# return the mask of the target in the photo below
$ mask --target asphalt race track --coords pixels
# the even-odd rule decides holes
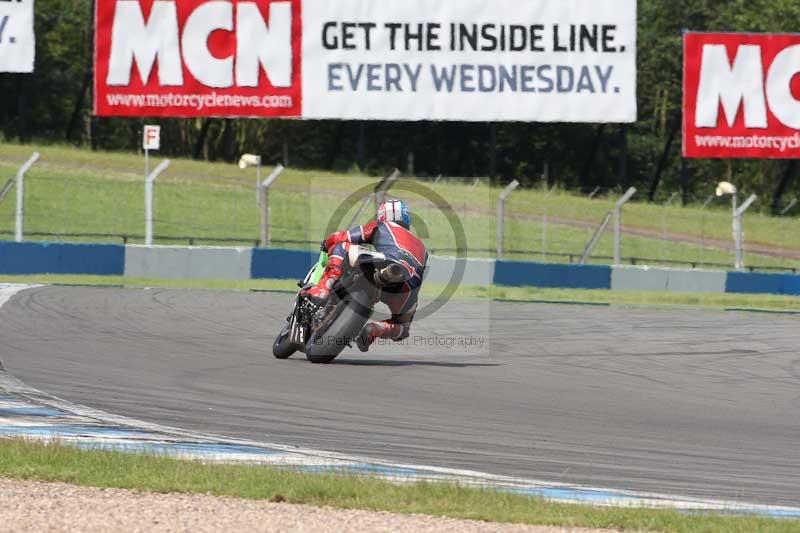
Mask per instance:
[[[368,354],[347,350],[333,366],[310,365],[301,354],[282,362],[271,357],[270,346],[288,311],[291,295],[270,293],[49,287],[23,291],[0,310],[0,357],[8,371],[31,385],[71,401],[134,418],[195,430],[385,459],[594,486],[781,505],[800,505],[800,317],[749,313],[454,301],[416,324],[408,346],[381,346]]]

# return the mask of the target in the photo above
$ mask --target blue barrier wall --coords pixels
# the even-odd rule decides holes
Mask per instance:
[[[727,277],[726,292],[730,293],[751,294],[800,295],[800,276],[789,274],[772,274],[741,272],[729,272]]]
[[[790,275],[788,274],[784,276],[784,294],[789,295],[800,296],[800,276],[796,275]]]
[[[310,269],[317,261],[319,257],[319,252],[313,252],[290,250],[268,249],[253,249],[251,261],[251,279],[287,279],[300,280],[304,278]]]
[[[121,245],[40,243],[0,242],[0,273],[9,275],[28,274],[68,274],[91,275],[123,275],[125,263],[125,247]]]
[[[0,241],[0,274],[13,275],[38,274],[56,274],[179,277],[183,276],[225,279],[302,279],[318,258],[318,252],[272,249],[178,249],[131,247],[130,252],[122,245],[47,243],[28,242],[21,243]],[[773,274],[742,272],[712,272],[659,269],[613,268],[602,265],[571,265],[510,261],[473,260],[468,264],[467,272],[478,272],[480,276],[465,276],[464,284],[484,284],[492,282],[499,286],[621,290],[665,290],[679,292],[720,292],[723,287],[726,293],[752,294],[771,294],[800,296],[800,276],[789,274]],[[177,269],[164,250],[197,257],[195,270]],[[128,252],[152,260],[147,271],[133,268],[137,261],[126,261]],[[441,275],[449,274],[447,258],[431,258],[431,275],[442,269]]]
[[[611,267],[602,265],[572,265],[548,264],[508,261],[496,261],[494,283],[503,286],[532,286],[546,288],[606,289],[611,289]]]

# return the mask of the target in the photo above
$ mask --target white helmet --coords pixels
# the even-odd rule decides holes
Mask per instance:
[[[393,222],[407,229],[410,229],[411,219],[407,205],[403,201],[397,200],[393,200],[391,201],[387,201],[381,204],[378,209],[377,218],[378,222]]]

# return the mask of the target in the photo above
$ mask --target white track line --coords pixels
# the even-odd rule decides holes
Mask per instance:
[[[0,418],[0,428],[13,429],[13,434],[48,441],[56,440],[86,447],[114,444],[118,449],[141,450],[142,446],[177,448],[172,454],[179,457],[200,460],[267,464],[301,468],[345,469],[351,472],[371,475],[398,482],[412,482],[421,480],[450,482],[468,486],[487,488],[540,496],[553,501],[623,507],[639,507],[743,513],[800,518],[800,508],[705,499],[576,485],[495,475],[472,471],[404,464],[317,450],[188,431],[111,414],[89,407],[71,403],[33,388],[0,370],[0,393],[12,396],[14,400],[5,400],[0,407],[19,410],[20,416]],[[243,446],[265,453],[198,452],[186,451],[186,445],[209,446]],[[0,307],[20,291],[35,287],[30,285],[0,284]],[[59,414],[38,418],[25,416],[26,409],[54,408]],[[140,432],[122,437],[108,435],[109,430],[121,432],[134,430]],[[80,434],[68,434],[71,428],[80,428]],[[66,431],[68,436],[59,436],[59,429]],[[56,428],[49,433],[41,427]]]

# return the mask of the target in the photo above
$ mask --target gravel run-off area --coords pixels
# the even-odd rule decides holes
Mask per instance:
[[[95,531],[201,532],[236,531],[293,531],[329,533],[333,531],[364,532],[455,532],[549,533],[568,531],[591,533],[603,530],[575,529],[499,524],[423,516],[352,510],[343,510],[190,494],[155,494],[127,490],[80,487],[64,484],[0,479],[0,531],[28,532]]]

